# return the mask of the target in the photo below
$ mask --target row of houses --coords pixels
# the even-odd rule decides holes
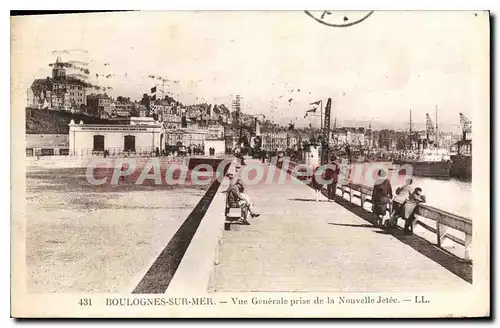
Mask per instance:
[[[269,151],[275,151],[273,150],[283,151],[287,149],[297,150],[303,145],[309,143],[311,139],[314,139],[315,134],[310,131],[296,130],[289,131],[264,131],[261,133],[262,145],[262,149]],[[330,146],[348,144],[362,146],[371,144],[373,145],[373,134],[370,129],[368,134],[364,128],[355,128],[346,127],[342,128],[336,129],[330,133],[329,140]]]
[[[427,147],[427,143],[432,143],[434,140],[429,140],[425,132],[414,132],[410,138],[408,132],[390,130],[386,129],[382,130],[372,130],[371,127],[367,128],[361,127],[342,127],[331,130],[329,137],[329,146],[331,147],[347,145],[372,149],[375,148],[382,148],[388,150],[404,149],[412,146],[414,149]],[[292,149],[297,150],[301,144],[308,143],[310,139],[320,136],[308,130],[292,130],[290,131],[265,131],[261,133],[262,143],[262,149],[268,151]],[[450,133],[441,133],[439,139],[441,147],[448,148],[456,141],[456,136]]]
[[[113,99],[105,93],[99,94],[88,94],[88,90],[96,87],[83,80],[66,75],[66,69],[64,63],[60,62],[58,58],[54,64],[52,70],[52,76],[41,79],[35,79],[27,91],[27,107],[30,108],[56,110],[60,110],[75,113],[81,113],[101,118],[118,117],[146,116],[147,112],[146,106],[132,101],[128,98],[120,97]]]

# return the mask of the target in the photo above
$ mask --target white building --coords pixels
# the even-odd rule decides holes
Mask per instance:
[[[117,155],[122,153],[143,155],[154,154],[157,149],[161,152],[163,149],[162,144],[164,143],[162,129],[161,125],[147,118],[136,118],[129,124],[110,124],[106,125],[98,124],[84,124],[81,120],[79,125],[72,120],[69,125],[69,154],[77,156],[98,155],[102,155],[106,149],[110,155]]]
[[[209,125],[207,128],[207,138],[216,139],[224,139],[224,128],[222,125],[216,124],[218,125]]]
[[[298,149],[298,142],[299,140],[296,135],[288,135],[288,143],[287,148],[295,150]]]
[[[205,131],[198,129],[186,128],[183,128],[172,131],[166,131],[166,137],[165,141],[168,146],[180,145],[188,147],[192,147],[194,146],[200,148],[204,148],[204,145],[207,134]]]

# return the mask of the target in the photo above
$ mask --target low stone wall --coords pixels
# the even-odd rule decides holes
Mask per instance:
[[[187,294],[198,295],[206,293],[210,291],[210,282],[212,273],[214,269],[214,265],[218,264],[218,249],[222,241],[225,217],[224,213],[225,207],[225,194],[221,193],[229,187],[229,179],[226,176],[220,185],[217,193],[212,201],[185,254],[165,294],[185,295]],[[235,173],[235,161],[233,161],[227,171]]]

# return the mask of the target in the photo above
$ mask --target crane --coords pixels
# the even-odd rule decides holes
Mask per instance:
[[[463,140],[467,140],[468,134],[470,135],[472,132],[472,124],[471,120],[466,117],[463,113],[459,113],[460,119],[460,123],[462,130],[462,136]]]
[[[426,113],[426,130],[428,134],[430,133],[434,133],[434,125],[430,117],[429,113]]]
[[[429,136],[434,136],[435,132],[435,128],[430,116],[429,113],[426,113],[426,132],[428,141],[431,141],[431,137]],[[432,142],[434,139],[434,137],[432,137]]]

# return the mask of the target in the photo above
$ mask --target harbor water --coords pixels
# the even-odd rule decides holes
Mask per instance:
[[[441,209],[451,213],[470,218],[472,219],[471,215],[472,199],[472,185],[470,181],[462,181],[455,179],[443,180],[419,177],[414,177],[414,186],[422,188],[424,195],[426,196],[427,204]]]
[[[454,214],[466,217],[472,219],[472,185],[471,181],[462,181],[454,178],[446,180],[421,177],[413,177],[413,184],[414,188],[419,187],[422,189],[427,201],[426,204]],[[393,192],[395,192],[396,188],[403,185],[402,179],[391,179]],[[353,164],[353,170],[359,170],[363,164]],[[388,167],[392,168],[392,164],[386,163]],[[395,167],[393,173],[397,172]]]

